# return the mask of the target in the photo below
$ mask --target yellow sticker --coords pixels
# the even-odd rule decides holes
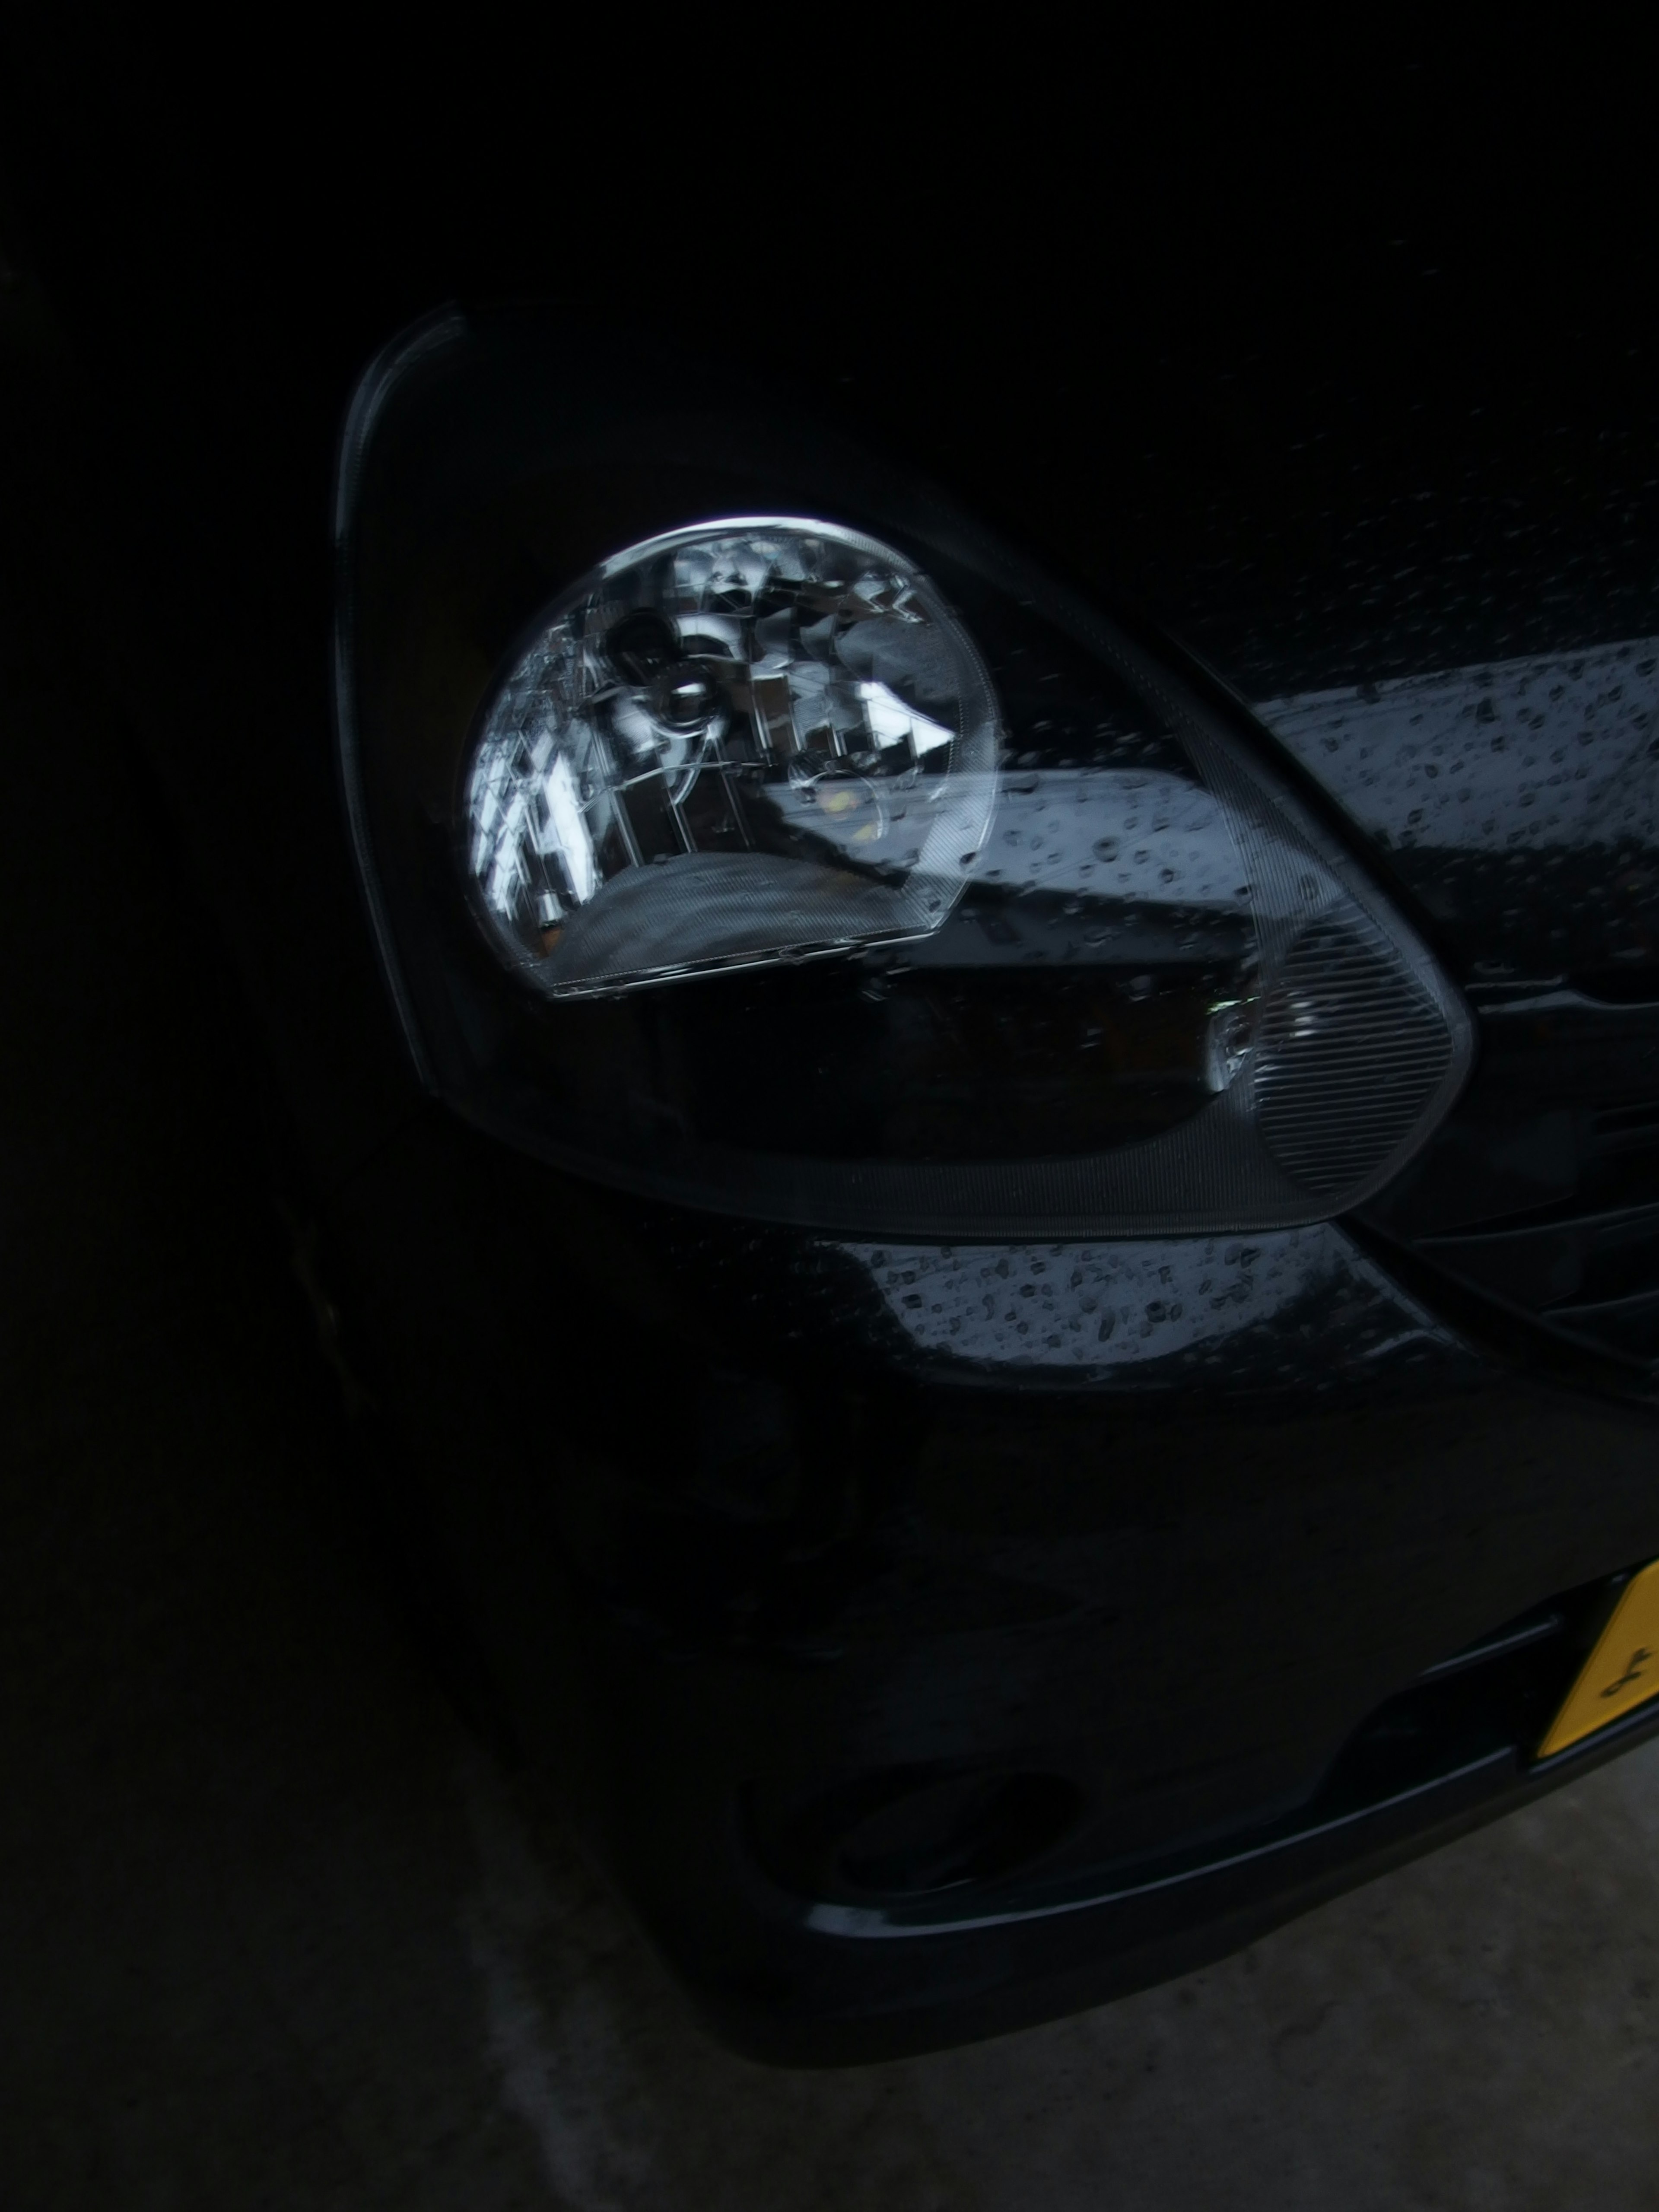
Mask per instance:
[[[1609,1620],[1540,1746],[1538,1756],[1547,1758],[1583,1739],[1659,1692],[1659,1560],[1638,1571],[1622,1591]]]

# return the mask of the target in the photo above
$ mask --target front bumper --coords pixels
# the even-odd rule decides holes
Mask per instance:
[[[528,1754],[556,1771],[587,1843],[720,2033],[755,2056],[793,2063],[846,2063],[963,2040],[1099,2002],[1217,1956],[1324,1897],[1507,1808],[1659,1726],[1646,1712],[1547,1764],[1534,1754],[1626,1568],[1659,1552],[1653,1417],[1647,1405],[1528,1374],[1443,1320],[1338,1227],[1266,1243],[907,1253],[733,1225],[594,1191],[526,1163],[434,1109],[347,1185],[336,1205],[338,1255],[376,1364],[374,1388],[402,1424],[440,1540]]]

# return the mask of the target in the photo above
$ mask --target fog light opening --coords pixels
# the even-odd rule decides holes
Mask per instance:
[[[958,1775],[908,1788],[860,1819],[840,1838],[834,1853],[836,1872],[846,1887],[872,1895],[915,1896],[1006,1876],[1045,1853],[1073,1825],[1082,1808],[1081,1792],[1059,1776],[1024,1773],[1008,1776]]]

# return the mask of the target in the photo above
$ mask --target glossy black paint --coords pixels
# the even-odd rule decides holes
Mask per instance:
[[[873,2056],[990,2032],[1175,1972],[1607,1753],[1607,1744],[1531,1771],[1534,1735],[1620,1571],[1659,1551],[1649,1338],[1557,1310],[1647,1297],[1644,1115],[1653,1098],[1651,732],[1642,641],[1659,635],[1655,405],[1626,319],[1488,316],[1498,277],[1436,311],[1380,230],[1340,286],[1304,240],[1303,273],[1278,290],[1228,253],[1119,255],[1099,205],[1082,197],[1066,240],[1010,217],[935,257],[866,258],[867,314],[763,315],[769,373],[902,465],[927,471],[1072,582],[1126,599],[1203,658],[1374,842],[1373,865],[1479,1005],[1483,1061],[1443,1139],[1362,1224],[1179,1249],[909,1248],[742,1224],[594,1190],[460,1125],[425,1102],[410,1074],[354,879],[330,761],[326,515],[334,439],[360,365],[404,321],[447,296],[566,286],[570,234],[452,189],[459,228],[406,176],[350,201],[356,221],[276,219],[248,176],[204,198],[171,175],[57,162],[35,143],[18,182],[46,281],[78,348],[90,469],[76,517],[94,624],[190,840],[299,1130],[354,1368],[374,1395],[530,1756],[557,1761],[591,1844],[715,2021],[759,2056],[799,2061]],[[1528,763],[1489,744],[1526,702],[1516,664],[1626,647],[1603,787],[1626,776],[1613,838],[1592,813],[1514,844]],[[1422,680],[1452,719],[1420,765],[1451,775],[1466,706],[1495,766],[1491,836],[1414,840],[1413,777],[1371,803],[1357,721]],[[1419,1691],[1423,1671],[1545,1607],[1561,1628]],[[972,343],[872,346],[870,328],[970,332]],[[605,311],[649,332],[650,296]]]
[[[351,1301],[385,1352],[387,1402],[421,1404],[434,1510],[527,1744],[559,1743],[588,1833],[667,1955],[732,2034],[762,2055],[804,2060],[872,2056],[1036,2016],[1057,1997],[1090,2002],[1237,1941],[1445,1820],[1499,1809],[1526,1788],[1531,1747],[1576,1662],[1558,1652],[1531,1705],[1482,1685],[1418,1796],[1329,1827],[1362,1801],[1339,1755],[1421,1672],[1557,1593],[1606,1582],[1659,1540],[1650,1415],[1483,1359],[1353,1251],[1280,1306],[1200,1346],[1085,1371],[1034,1360],[1017,1317],[1036,1265],[1078,1272],[1075,1254],[1001,1249],[1007,1331],[946,1358],[894,1322],[891,1271],[792,1231],[759,1231],[532,1178],[496,1146],[437,1120],[342,1194],[352,1249],[379,1262]],[[921,1921],[914,1936],[854,1934],[860,1910]],[[1138,1892],[1176,1870],[1227,1862],[1228,1873]],[[1092,1255],[1097,1286],[1129,1272],[1110,1249]]]

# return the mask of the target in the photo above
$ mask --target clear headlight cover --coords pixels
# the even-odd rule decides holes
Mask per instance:
[[[924,575],[894,550],[835,525],[765,517],[683,529],[617,554],[561,597],[489,708],[465,778],[467,870],[476,908],[501,954],[538,989],[555,998],[901,940],[936,930],[957,901],[991,814],[999,733],[994,692],[971,641]]]
[[[840,447],[732,418],[631,415],[615,369],[550,403],[568,359],[532,320],[473,326],[461,319],[416,333],[366,379],[345,441],[338,717],[359,860],[410,1040],[432,1090],[507,1142],[586,1177],[695,1207],[835,1231],[938,1239],[1139,1237],[1297,1226],[1354,1207],[1396,1175],[1453,1102],[1472,1057],[1469,1018],[1431,958],[1232,702],[949,510]]]

